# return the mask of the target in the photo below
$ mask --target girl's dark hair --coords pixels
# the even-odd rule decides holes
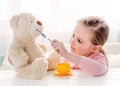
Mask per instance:
[[[109,33],[109,28],[107,24],[102,18],[95,16],[92,16],[84,18],[81,20],[77,22],[81,22],[84,26],[89,27],[90,30],[93,34],[93,39],[92,37],[91,42],[95,45],[102,45],[103,46],[106,41],[107,41]],[[100,52],[103,53],[106,57],[106,55],[103,49],[101,47]]]

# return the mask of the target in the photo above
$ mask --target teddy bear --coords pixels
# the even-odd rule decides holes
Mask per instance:
[[[9,57],[9,62],[13,65],[18,75],[19,75],[24,78],[33,79],[40,79],[44,77],[46,75],[47,71],[52,70],[56,68],[56,65],[59,61],[61,57],[55,52],[50,53],[48,56],[49,57],[46,57],[47,47],[43,44],[37,44],[36,42],[36,38],[40,35],[43,30],[43,26],[41,22],[41,21],[36,20],[36,19],[32,14],[28,13],[19,13],[21,14],[14,15],[10,20],[10,25],[13,31],[13,39],[10,46],[8,52],[9,50],[8,59]]]
[[[47,58],[46,56],[47,48],[44,44],[40,44],[36,43],[36,38],[40,35],[43,30],[43,26],[41,21],[36,20],[36,18],[30,13],[19,13],[21,14],[14,15],[10,20],[10,25],[13,31],[13,39],[9,48],[9,54],[8,52],[9,57],[9,61],[14,67],[18,75],[24,78],[31,79],[40,79],[44,77],[47,73],[48,69],[49,70],[55,69],[56,64],[59,62],[60,58],[60,56],[55,52],[50,53],[50,56],[49,54]]]

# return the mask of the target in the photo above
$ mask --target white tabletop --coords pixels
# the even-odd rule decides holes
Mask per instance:
[[[34,80],[24,79],[18,76],[17,75],[15,71],[11,70],[0,70],[0,86],[120,86],[120,68],[110,68],[109,72],[105,75],[98,77],[94,77],[86,74],[79,70],[72,70],[72,75],[68,76],[54,76],[53,71],[47,73],[47,75],[42,79],[38,80]]]

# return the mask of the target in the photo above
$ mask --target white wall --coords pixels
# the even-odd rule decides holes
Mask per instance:
[[[44,28],[44,33],[49,37],[52,39],[56,38],[64,42],[64,43],[68,43],[70,38],[71,34],[70,34],[74,28],[77,20],[83,17],[93,15],[99,16],[105,19],[110,27],[110,33],[109,37],[108,42],[120,42],[120,29],[119,31],[120,25],[120,14],[119,7],[120,9],[119,0],[78,0],[28,0],[3,0],[2,3],[0,3],[1,8],[0,9],[0,49],[0,53],[6,53],[6,51],[12,39],[12,35],[11,30],[9,26],[9,19],[14,15],[21,12],[29,12],[33,14],[36,17],[43,22]],[[42,40],[44,43],[48,43],[49,45],[48,41],[46,41],[40,37],[39,36],[38,41]]]
[[[6,54],[7,52],[7,50],[9,46],[12,39],[12,36],[11,29],[10,29],[8,21],[0,21],[0,54],[3,53],[1,54]]]

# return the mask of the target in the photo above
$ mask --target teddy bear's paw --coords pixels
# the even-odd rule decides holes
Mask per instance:
[[[19,55],[18,58],[13,60],[12,63],[13,61],[13,66],[16,68],[24,66],[28,63],[29,56],[28,58],[27,54],[23,53],[22,52],[20,57]],[[19,61],[18,59],[19,57]],[[11,55],[11,57],[12,57],[12,56]]]
[[[42,58],[39,58],[35,59],[36,60],[32,63],[32,67],[33,73],[37,80],[38,79],[42,78],[46,75],[48,67],[48,63],[46,59]]]
[[[52,52],[47,59],[48,61],[48,70],[52,70],[56,68],[56,64],[59,63],[59,62],[61,58],[61,56],[56,52]]]

